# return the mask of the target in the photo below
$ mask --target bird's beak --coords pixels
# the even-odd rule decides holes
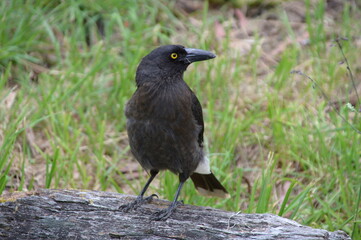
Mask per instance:
[[[208,51],[203,50],[199,49],[189,48],[185,48],[185,50],[187,53],[187,55],[185,57],[185,61],[189,63],[189,64],[197,61],[201,61],[211,59],[216,57],[216,55]]]

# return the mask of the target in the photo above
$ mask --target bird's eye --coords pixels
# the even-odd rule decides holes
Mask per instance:
[[[177,53],[173,53],[170,55],[172,59],[174,59],[178,58],[178,54]]]

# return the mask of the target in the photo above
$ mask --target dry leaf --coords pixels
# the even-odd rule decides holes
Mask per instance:
[[[16,87],[14,87],[11,91],[5,98],[4,100],[4,104],[6,109],[10,109],[12,106],[15,100],[17,93],[15,90]]]

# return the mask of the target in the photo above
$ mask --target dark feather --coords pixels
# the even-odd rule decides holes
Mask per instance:
[[[203,147],[203,142],[204,124],[202,110],[201,104],[195,94],[190,89],[192,96],[192,112],[197,124],[200,126],[200,131],[198,135],[198,139],[197,140],[200,147]]]
[[[195,187],[201,194],[209,196],[222,197],[228,197],[229,195],[227,191],[213,174],[214,173],[208,174],[202,174],[194,173],[190,176],[195,186]]]

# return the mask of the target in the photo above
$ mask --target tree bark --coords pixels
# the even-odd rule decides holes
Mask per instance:
[[[174,214],[166,221],[150,221],[150,215],[160,209],[166,207],[171,203],[163,200],[153,200],[150,204],[145,204],[135,211],[124,213],[118,210],[119,206],[134,199],[134,196],[123,195],[117,193],[90,191],[60,190],[40,190],[32,192],[22,192],[0,197],[0,239],[153,239],[228,239],[263,240],[267,239],[318,240],[338,240],[351,239],[347,234],[341,231],[331,232],[324,230],[303,226],[291,220],[270,214],[246,214],[229,212],[211,208],[186,205],[179,206]]]

